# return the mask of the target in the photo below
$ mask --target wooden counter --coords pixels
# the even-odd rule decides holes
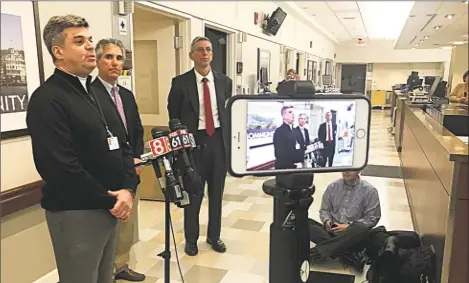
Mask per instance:
[[[442,126],[421,109],[413,108],[405,103],[402,103],[405,118],[402,129],[402,150],[400,154],[406,188],[413,221],[415,229],[422,237],[425,245],[434,244],[437,254],[437,282],[448,283],[469,283],[469,275],[467,266],[469,265],[469,247],[468,243],[469,235],[469,217],[468,146]]]

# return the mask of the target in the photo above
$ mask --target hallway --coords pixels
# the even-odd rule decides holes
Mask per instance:
[[[178,254],[185,282],[192,283],[234,283],[245,282],[254,283],[267,282],[269,251],[269,226],[272,220],[273,201],[271,197],[264,194],[262,190],[262,184],[266,178],[255,178],[247,177],[239,180],[228,176],[224,195],[222,229],[222,238],[227,246],[227,253],[219,254],[211,250],[205,242],[205,237],[208,211],[205,199],[200,216],[201,234],[199,241],[199,256],[191,257],[184,254],[183,215],[182,210],[173,205],[172,214]],[[378,225],[383,225],[388,229],[413,229],[404,183],[401,177],[399,156],[395,149],[392,135],[387,130],[390,123],[389,111],[373,110],[370,142],[369,165],[362,173],[362,177],[378,188],[382,209],[382,218]],[[162,203],[142,201],[140,211],[140,242],[134,246],[131,266],[135,267],[137,271],[146,273],[148,283],[163,282],[163,260],[156,255],[164,249],[164,215]],[[340,177],[341,173],[315,174],[316,193],[314,202],[310,208],[310,218],[319,220],[319,209],[321,197],[327,185]],[[333,261],[322,266],[315,266],[312,270],[332,271],[337,273],[352,274],[349,270],[339,262]],[[171,279],[181,283],[174,248],[172,254]],[[364,277],[357,274],[355,282],[362,282]]]
[[[199,240],[199,254],[195,257],[189,257],[184,253],[183,210],[173,205],[171,211],[180,263],[185,282],[190,283],[237,283],[241,282],[260,283],[268,282],[269,238],[269,226],[272,220],[273,201],[271,197],[264,194],[262,190],[262,184],[267,178],[254,178],[248,177],[241,179],[227,177],[223,204],[222,237],[227,246],[227,252],[223,254],[215,253],[205,242],[208,214],[207,199],[203,204],[200,215],[201,233]],[[403,180],[401,174],[399,157],[395,149],[392,135],[387,130],[390,123],[389,111],[373,110],[371,129],[371,143],[368,167],[362,171],[362,178],[370,182],[378,189],[381,201],[382,217],[378,225],[383,225],[389,230],[412,230],[413,227]],[[145,273],[147,277],[144,283],[162,283],[164,276],[164,262],[158,255],[164,248],[164,204],[159,202],[140,201],[140,241],[133,248],[130,267],[139,272]],[[322,195],[327,185],[340,177],[340,173],[315,174],[316,192],[314,196],[315,200],[309,209],[310,217],[319,221],[319,209]],[[365,281],[364,274],[356,274],[338,261],[330,260],[318,266],[313,266],[312,270],[355,275],[355,282],[359,283]],[[181,282],[173,242],[172,247],[171,282]],[[57,276],[48,276],[47,280],[38,280],[37,283],[56,283]]]

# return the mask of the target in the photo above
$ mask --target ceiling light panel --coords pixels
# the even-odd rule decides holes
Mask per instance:
[[[410,13],[414,5],[414,1],[359,1],[358,4],[369,38],[390,40],[394,40],[398,38],[401,32],[401,31],[407,20],[411,20],[415,18],[409,18]]]

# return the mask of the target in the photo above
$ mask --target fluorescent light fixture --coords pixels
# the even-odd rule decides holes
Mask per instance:
[[[429,36],[425,36],[424,39],[425,40],[429,38]]]
[[[454,41],[456,42],[452,42],[452,44],[457,45],[462,45],[465,43],[462,41]]]
[[[452,49],[452,47],[450,46],[443,46],[445,47],[441,47],[441,49],[448,50]]]
[[[434,26],[435,31],[436,30],[438,30],[442,27],[440,26]]]
[[[453,18],[454,14],[449,14],[444,17],[449,20]]]
[[[406,22],[411,15],[411,12],[414,5],[415,1],[358,1],[357,4],[360,10],[365,28],[370,39],[376,39],[393,40],[398,39]]]

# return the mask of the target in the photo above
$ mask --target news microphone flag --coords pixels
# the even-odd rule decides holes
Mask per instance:
[[[170,142],[167,136],[164,136],[157,138],[148,142],[152,153],[153,157],[156,157],[165,155],[171,152],[172,151],[171,147]]]
[[[172,148],[172,150],[176,151],[181,149],[188,148],[192,147],[192,142],[190,136],[187,131],[187,130],[183,129],[179,129],[172,132],[168,135],[170,144]]]

